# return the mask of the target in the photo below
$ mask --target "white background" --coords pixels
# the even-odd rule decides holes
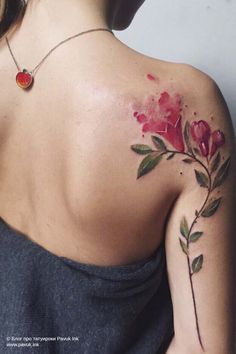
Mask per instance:
[[[122,41],[132,48],[149,56],[164,60],[191,64],[212,77],[217,83],[228,105],[234,125],[236,131],[236,0],[146,0],[136,16],[131,26],[127,29],[123,31],[114,31],[115,35]]]

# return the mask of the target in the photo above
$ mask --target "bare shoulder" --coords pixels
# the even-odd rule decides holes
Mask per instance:
[[[173,160],[173,155],[169,157],[172,159],[171,167],[177,171],[182,170],[182,163],[180,159],[176,157],[181,154],[189,154],[194,156],[198,155],[199,159],[206,160],[208,164],[213,163],[215,158],[220,149],[223,155],[223,159],[228,156],[235,157],[235,136],[230,112],[223,94],[217,82],[208,74],[188,64],[182,63],[167,62],[157,59],[145,57],[147,58],[141,59],[146,77],[145,89],[149,87],[148,92],[150,92],[141,106],[142,110],[137,106],[136,118],[142,126],[144,133],[155,133],[165,144],[168,151],[176,154]],[[183,185],[189,184],[190,180],[188,171],[184,169],[182,181],[185,181]]]
[[[149,81],[156,82],[157,91],[155,91],[154,85],[152,90],[160,94],[166,91],[170,95],[177,95],[181,98],[182,118],[183,121],[187,119],[191,121],[202,120],[206,120],[212,127],[225,129],[228,134],[232,147],[234,144],[235,138],[232,120],[228,106],[222,90],[216,80],[207,73],[187,63],[179,63],[166,61],[150,57],[137,53],[138,62],[140,62],[147,79],[145,85],[145,91],[148,84],[151,92],[151,86]]]
[[[206,73],[190,65],[185,64],[183,70],[183,76],[182,80],[183,84],[189,80],[187,85],[188,91],[185,98],[189,101],[189,105],[196,109],[194,112],[195,119],[205,121],[211,127],[214,132],[222,131],[227,139],[225,142],[225,149],[230,153],[235,153],[235,134],[231,115],[223,92],[216,80]]]
[[[171,73],[172,77],[176,77],[176,89],[180,94],[182,98],[182,102],[185,109],[185,119],[189,119],[191,121],[205,120],[213,129],[220,128],[226,132],[228,137],[228,142],[234,150],[235,146],[235,135],[231,115],[222,89],[215,79],[205,72],[189,64],[183,63],[176,63],[166,62],[167,71]],[[156,64],[159,65],[159,59]]]
[[[233,256],[233,237],[235,225],[233,215],[235,208],[234,186],[235,176],[235,139],[231,116],[224,96],[215,80],[205,73],[189,65],[176,65],[174,71],[176,75],[176,87],[181,95],[182,107],[180,128],[178,132],[175,125],[171,127],[175,142],[183,138],[184,146],[181,150],[173,148],[171,168],[183,167],[184,187],[179,195],[168,221],[166,236],[166,249],[169,279],[174,310],[175,338],[173,342],[173,351],[184,352],[192,352],[227,353],[231,352],[233,340],[231,314],[233,306],[232,272]],[[206,305],[205,298],[212,298]],[[177,156],[182,156],[178,161]],[[221,326],[223,320],[225,325]]]
[[[187,64],[177,64],[175,66],[178,73],[178,83],[183,94],[184,108],[184,113],[183,117],[184,123],[189,125],[189,134],[192,139],[195,146],[195,152],[198,148],[200,158],[214,162],[220,149],[225,156],[231,156],[231,177],[235,176],[236,167],[235,162],[236,149],[235,140],[235,134],[231,115],[225,98],[221,88],[213,77],[191,65]]]
[[[202,109],[207,108],[212,108],[214,104],[215,109],[219,109],[223,110],[228,119],[230,118],[229,110],[224,96],[222,90],[216,80],[207,73],[189,64],[178,63],[174,65],[174,70],[176,70],[179,82],[185,92],[186,95],[191,102],[197,104],[201,104]]]

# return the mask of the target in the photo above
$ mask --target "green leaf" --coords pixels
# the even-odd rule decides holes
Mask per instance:
[[[190,242],[196,242],[203,234],[203,232],[201,232],[197,231],[199,232],[194,232],[194,233],[190,235]]]
[[[159,151],[163,151],[167,150],[165,143],[160,138],[156,136],[151,136],[151,138],[154,144],[158,150]]]
[[[219,198],[214,200],[208,204],[201,214],[201,216],[205,217],[209,217],[213,215],[217,210],[220,204],[222,197]]]
[[[187,255],[188,255],[188,249],[186,244],[179,238],[181,248],[183,252]]]
[[[188,121],[187,120],[184,128],[184,138],[186,145],[188,151],[192,153],[192,150],[189,137],[190,125]]]
[[[186,158],[182,160],[184,162],[188,164],[190,164],[194,161],[190,158]]]
[[[192,269],[193,273],[195,273],[199,272],[202,267],[203,261],[203,255],[201,255],[197,257],[193,260],[192,265]]]
[[[168,160],[172,159],[175,155],[175,153],[172,153],[168,155],[167,160]]]
[[[215,178],[213,184],[212,190],[219,186],[223,183],[226,178],[227,177],[230,165],[230,156],[221,166],[217,173]]]
[[[195,154],[199,156],[201,156],[199,149],[198,149],[194,147],[193,149]]]
[[[205,173],[199,171],[195,169],[194,171],[195,171],[196,178],[198,183],[201,187],[208,188],[208,176],[204,174]]]
[[[138,172],[137,178],[139,178],[154,169],[155,166],[161,161],[162,157],[162,155],[157,155],[157,153],[147,155],[142,161],[139,167]]]
[[[211,173],[215,172],[218,168],[220,163],[221,157],[220,152],[218,152],[216,156],[213,161],[212,160],[210,171],[211,169]]]
[[[184,215],[183,217],[180,224],[180,231],[183,236],[187,239],[188,237],[189,230],[187,221]]]
[[[131,149],[137,153],[143,155],[147,154],[151,152],[153,152],[152,148],[147,145],[141,144],[135,144],[131,146]]]

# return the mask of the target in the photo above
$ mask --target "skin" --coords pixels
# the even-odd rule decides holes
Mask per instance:
[[[219,194],[220,188],[228,177],[231,165],[231,157],[223,155],[221,149],[226,143],[226,138],[222,130],[212,130],[210,125],[204,120],[195,120],[191,122],[186,117],[190,114],[183,109],[188,106],[184,104],[184,98],[175,93],[171,95],[166,91],[163,91],[158,99],[152,95],[144,105],[139,107],[138,110],[133,113],[138,123],[142,124],[142,133],[152,133],[151,137],[152,145],[140,144],[135,144],[131,145],[131,149],[139,155],[145,156],[138,167],[137,179],[142,178],[159,167],[165,158],[168,161],[181,156],[182,160],[181,162],[195,167],[193,177],[200,188],[205,188],[206,194],[201,206],[196,205],[195,214],[191,221],[183,212],[180,220],[179,237],[180,248],[186,257],[195,321],[197,338],[202,351],[205,352],[205,347],[201,331],[197,306],[196,295],[194,287],[194,282],[205,263],[205,255],[200,252],[200,247],[197,254],[192,256],[195,246],[203,236],[207,236],[204,231],[198,230],[202,223],[202,219],[214,216],[221,207],[224,200],[223,196]],[[147,79],[153,81],[157,80],[153,75],[148,74]],[[195,111],[193,114],[196,118],[198,114]],[[211,119],[213,122],[213,115]]]
[[[164,239],[166,246],[168,272],[174,309],[175,337],[168,350],[167,354],[197,354],[202,352],[196,332],[196,322],[186,257],[179,245],[179,225],[184,214],[189,221],[193,220],[196,208],[200,208],[206,196],[205,190],[197,185],[193,173],[193,168],[183,163],[180,154],[170,161],[163,160],[160,166],[144,177],[136,179],[141,157],[129,148],[133,144],[150,144],[151,134],[142,132],[141,127],[134,118],[134,112],[143,107],[148,110],[150,97],[158,98],[163,91],[180,95],[184,103],[184,117],[190,121],[204,119],[215,129],[219,129],[225,133],[226,143],[221,149],[225,158],[235,156],[234,137],[231,120],[226,103],[215,82],[205,74],[185,64],[169,62],[144,56],[131,49],[107,32],[96,32],[70,41],[56,50],[44,63],[36,75],[34,85],[31,91],[26,92],[15,85],[16,69],[4,40],[0,41],[0,60],[2,64],[0,94],[0,129],[1,139],[0,162],[0,215],[9,225],[54,254],[70,258],[76,261],[104,266],[127,264],[149,257]],[[235,167],[233,163],[229,175],[218,191],[225,200],[211,220],[198,220],[199,229],[205,234],[191,249],[191,257],[204,253],[204,266],[194,279],[194,285],[200,329],[205,352],[211,354],[232,354],[233,338],[232,308],[233,304],[232,274],[233,252],[233,224]],[[125,17],[125,1],[117,1],[112,9],[111,3],[97,0],[71,1],[69,6],[67,0],[43,0],[39,2],[31,1],[21,24],[8,38],[19,63],[30,69],[59,41],[85,29],[99,27],[125,29],[142,2],[134,0]],[[148,73],[156,80],[147,79]]]

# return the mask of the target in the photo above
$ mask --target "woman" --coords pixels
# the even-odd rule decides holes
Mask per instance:
[[[226,103],[216,83],[206,74],[187,64],[170,62],[145,56],[129,48],[112,35],[111,29],[126,29],[143,1],[133,0],[31,0],[27,4],[22,0],[1,0],[1,50],[0,127],[1,131],[0,170],[0,253],[1,353],[12,353],[15,346],[17,354],[26,353],[55,354],[68,353],[193,354],[205,352],[209,354],[233,354],[233,211],[235,207],[233,193],[233,182],[235,171],[235,149],[232,123]]]

